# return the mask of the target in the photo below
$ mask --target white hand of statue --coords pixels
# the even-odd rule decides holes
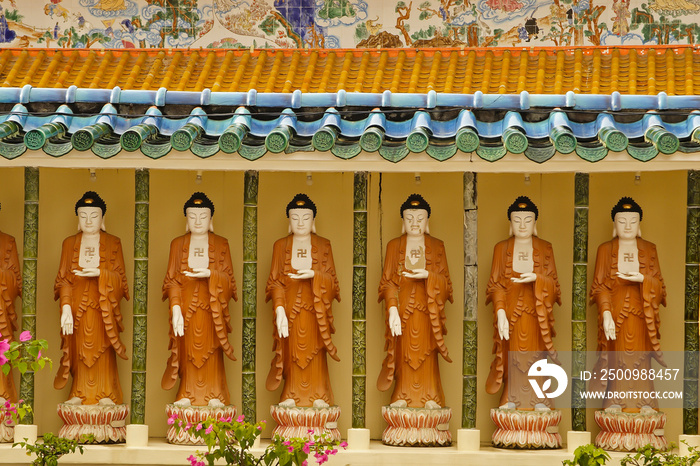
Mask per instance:
[[[192,268],[193,272],[187,271],[187,270],[183,272],[184,275],[191,278],[209,278],[211,275],[211,270],[207,268]]]
[[[425,269],[414,269],[416,270],[402,272],[403,275],[408,278],[415,279],[427,279],[429,274],[429,272]]]
[[[73,322],[72,309],[70,304],[66,304],[62,306],[61,322],[60,320],[62,332],[63,335],[73,335]]]
[[[73,272],[75,275],[83,277],[98,277],[100,274],[100,269],[98,268],[84,268],[82,269],[74,269]]]
[[[610,311],[603,311],[603,327],[605,335],[608,340],[616,340],[616,336],[615,323]]]
[[[172,324],[173,332],[176,337],[180,337],[184,336],[184,319],[182,314],[181,305],[173,305],[172,308]]]
[[[289,335],[288,325],[288,321],[285,310],[283,306],[278,306],[276,309],[276,324],[279,338],[287,338]]]
[[[391,306],[389,309],[389,325],[392,336],[398,336],[402,335],[402,326],[401,319],[396,306]]]
[[[629,281],[635,282],[642,283],[644,279],[644,275],[638,272],[627,273],[619,272],[619,271],[615,274],[620,278]]]
[[[499,337],[503,340],[509,340],[509,323],[504,309],[497,309],[497,326]]]
[[[511,281],[515,283],[530,283],[535,281],[537,277],[536,273],[532,272],[531,272],[520,273],[520,277],[511,277]]]
[[[310,269],[302,269],[297,271],[297,273],[289,273],[290,278],[298,280],[306,279],[310,279],[314,277],[316,275],[315,274],[314,270]]]

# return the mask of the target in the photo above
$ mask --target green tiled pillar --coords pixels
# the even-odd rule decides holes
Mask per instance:
[[[246,171],[244,181],[244,207],[243,230],[243,274],[242,297],[243,310],[242,341],[243,346],[242,377],[242,412],[248,422],[256,422],[256,376],[255,359],[256,347],[257,283],[257,214],[258,192],[258,171]]]
[[[575,180],[573,270],[572,307],[572,349],[573,355],[572,366],[572,431],[586,431],[586,405],[585,400],[577,400],[573,394],[585,390],[585,383],[581,378],[581,371],[585,370],[586,364],[586,333],[587,299],[588,240],[589,175],[585,173],[575,173]]]
[[[683,421],[683,434],[698,435],[698,394],[699,360],[698,353],[700,349],[699,340],[699,293],[700,281],[699,277],[700,267],[700,171],[691,169],[688,173],[688,183],[686,245],[685,295],[685,311],[684,315],[685,327],[685,341],[684,348],[686,352],[684,364],[684,398]]]
[[[135,213],[134,236],[134,273],[133,296],[133,340],[131,406],[131,424],[144,424],[145,420],[146,390],[147,321],[148,273],[149,235],[149,169],[136,169],[135,174]]]
[[[354,196],[353,265],[352,322],[353,371],[352,376],[352,428],[365,428],[366,397],[365,399],[366,377],[366,287],[367,241],[367,184],[368,176],[366,172],[355,172],[354,177]]]
[[[477,347],[478,343],[477,322],[478,289],[477,242],[477,174],[473,172],[464,172],[463,178],[464,228],[463,232],[464,238],[464,306],[463,329],[463,379],[462,428],[476,428],[477,372]]]
[[[25,196],[24,217],[23,264],[22,317],[22,331],[29,331],[36,339],[36,310],[37,278],[38,234],[39,200],[39,169],[35,167],[25,167]],[[30,369],[21,375],[19,397],[34,408],[34,372]],[[33,415],[31,412],[20,421],[26,424],[33,424]]]

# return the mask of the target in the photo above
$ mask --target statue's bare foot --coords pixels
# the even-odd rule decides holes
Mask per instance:
[[[183,408],[191,406],[191,400],[188,398],[182,398],[179,400],[175,401],[174,405],[178,407]]]
[[[294,399],[290,398],[280,402],[279,405],[279,406],[286,407],[296,407],[296,403]]]
[[[398,400],[390,404],[391,407],[396,408],[405,408],[409,405],[408,404],[406,400]]]
[[[439,404],[432,400],[430,400],[425,403],[425,409],[440,409],[441,407]]]
[[[514,402],[508,402],[503,405],[499,406],[499,409],[511,410],[515,410],[516,408],[516,406]]]
[[[316,399],[315,401],[314,399],[313,406],[315,408],[325,408],[329,407],[329,404],[323,400],[321,399]]]
[[[551,409],[546,405],[542,403],[537,403],[534,408],[535,411],[550,411]]]
[[[220,408],[225,406],[223,402],[217,398],[215,398],[210,400],[209,399],[208,406],[211,407],[216,408]]]
[[[104,406],[115,405],[115,402],[109,398],[105,398],[107,397],[100,399],[98,402],[98,404]]]
[[[644,405],[640,410],[640,414],[652,414],[657,412],[658,411],[648,405]]]
[[[605,407],[605,412],[620,412],[622,409],[621,405],[615,404],[613,404],[606,408]]]
[[[82,405],[82,400],[81,398],[76,396],[66,401],[65,404],[74,405]]]

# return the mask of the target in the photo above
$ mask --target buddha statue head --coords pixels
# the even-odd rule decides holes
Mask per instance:
[[[214,204],[203,192],[195,192],[184,205],[183,209],[187,222],[186,231],[196,235],[201,235],[209,232],[213,232],[213,226]]]
[[[517,239],[528,239],[533,236],[537,236],[536,222],[539,214],[537,206],[526,196],[518,196],[508,209],[508,218],[510,222],[509,236],[513,236]]]
[[[106,204],[102,198],[94,191],[88,191],[75,203],[75,212],[78,219],[78,227],[81,232],[89,235],[98,233],[100,229],[104,231],[105,227],[104,216],[106,212]]]
[[[622,240],[630,240],[641,236],[641,228],[640,224],[642,219],[643,213],[641,206],[630,197],[622,197],[615,206],[611,209],[611,216],[614,223],[613,238],[617,237]]]
[[[429,234],[429,219],[431,212],[430,206],[427,202],[421,195],[415,193],[410,195],[400,208],[400,213],[403,221],[402,228],[402,234],[406,234],[409,236],[422,236],[427,233]]]
[[[314,203],[306,194],[298,193],[294,197],[286,206],[286,214],[289,220],[289,232],[296,236],[306,236],[312,233],[316,233],[315,220],[317,209]]]

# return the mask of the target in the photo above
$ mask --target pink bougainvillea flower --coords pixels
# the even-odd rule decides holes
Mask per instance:
[[[309,434],[314,434],[314,429],[308,429],[307,432]]]
[[[197,432],[198,431],[202,430],[203,426],[202,427],[202,423],[198,423],[196,427]]]
[[[288,452],[290,453],[294,452],[294,448],[293,446],[289,446],[288,448]]]
[[[291,445],[291,441],[285,441],[284,440],[283,445],[287,446]]]
[[[208,425],[210,426],[206,428],[205,432],[206,434],[210,434],[213,430],[213,423],[212,425]]]
[[[308,466],[308,462],[309,461],[305,460],[302,462],[302,466]]]
[[[192,426],[192,424],[188,422],[185,427],[186,430],[189,430]]]
[[[245,416],[244,415],[240,415],[237,419],[237,422],[240,423],[244,422],[245,418]]]
[[[259,425],[255,428],[259,431],[262,431],[262,426]]]
[[[328,461],[329,459],[328,455],[324,454],[323,455],[319,455],[321,456],[317,458],[317,462],[319,465],[324,463]]]
[[[20,333],[19,340],[21,342],[25,342],[31,340],[32,338],[31,332],[27,330]]]
[[[308,443],[305,443],[302,449],[302,450],[306,455],[310,454],[310,447]]]
[[[345,449],[347,448],[348,444],[346,441],[344,441],[340,443],[339,446]]]

